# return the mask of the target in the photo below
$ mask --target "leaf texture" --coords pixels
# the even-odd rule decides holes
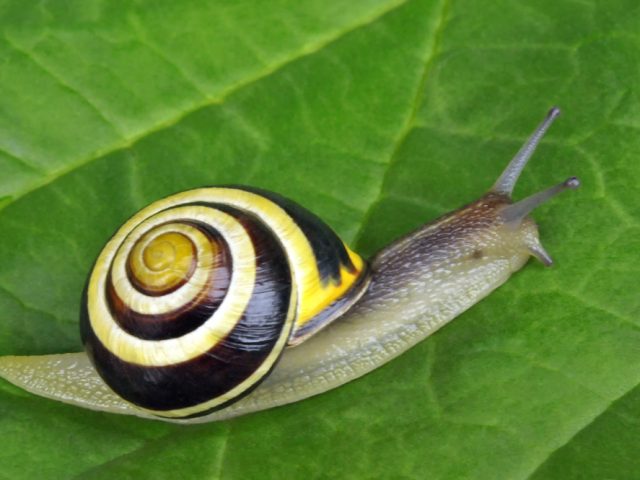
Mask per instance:
[[[386,366],[342,388],[299,403],[221,423],[187,427],[84,411],[35,397],[0,380],[0,431],[5,441],[0,453],[0,478],[234,478],[633,479],[640,459],[640,298],[635,287],[640,271],[640,213],[637,157],[640,150],[640,67],[639,6],[630,1],[459,2],[451,0],[413,0],[226,2],[102,2],[98,0],[26,3],[9,0],[0,3],[0,338],[0,354],[39,354],[81,350],[76,320],[80,293],[94,257],[115,228],[141,206],[172,192],[207,184],[247,184],[280,192],[319,214],[359,251],[369,255],[398,236],[479,196],[493,181],[549,107],[559,104],[564,113],[547,136],[515,191],[517,199],[575,174],[583,180],[583,188],[535,211],[543,242],[558,264],[551,270],[532,262],[503,287],[441,331]]]

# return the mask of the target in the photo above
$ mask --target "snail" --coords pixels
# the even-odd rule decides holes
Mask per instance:
[[[304,399],[349,382],[401,354],[499,287],[533,255],[548,267],[553,262],[540,243],[536,224],[528,215],[537,206],[562,191],[580,186],[575,177],[514,203],[510,197],[519,176],[546,131],[560,111],[554,107],[482,198],[443,216],[382,249],[369,263],[348,248],[326,224],[302,207],[274,193],[242,186],[208,187],[185,191],[155,202],[134,215],[111,238],[97,258],[83,293],[80,323],[85,352],[57,355],[0,357],[0,376],[30,392],[87,408],[176,422],[191,423],[220,420]]]

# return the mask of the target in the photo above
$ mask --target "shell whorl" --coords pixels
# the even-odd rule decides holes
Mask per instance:
[[[349,250],[328,227],[312,214],[292,202],[268,192],[237,187],[193,189],[165,198],[143,209],[120,228],[101,252],[89,277],[83,298],[81,329],[84,344],[98,372],[114,391],[133,404],[156,415],[175,417],[198,415],[220,408],[249,392],[270,372],[287,344],[297,344],[341,314],[362,295],[368,283],[367,267],[361,258]]]

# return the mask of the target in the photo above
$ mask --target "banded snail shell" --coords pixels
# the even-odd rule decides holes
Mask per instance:
[[[202,415],[231,403],[251,391],[272,369],[286,346],[300,343],[346,311],[365,291],[370,279],[366,263],[346,246],[326,224],[304,208],[274,193],[243,187],[213,187],[185,191],[158,201],[138,212],[117,231],[101,252],[87,281],[81,309],[81,332],[84,345],[98,373],[118,395],[145,411],[164,417],[185,417]]]

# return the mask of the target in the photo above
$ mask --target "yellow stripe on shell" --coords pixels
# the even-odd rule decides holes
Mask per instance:
[[[214,260],[214,255],[209,238],[196,228],[190,225],[169,222],[176,222],[191,215],[190,207],[180,207],[162,212],[142,222],[129,234],[117,253],[113,261],[112,274],[112,280],[115,291],[118,296],[129,309],[141,314],[150,315],[159,315],[172,312],[186,304],[196,300],[212,274],[211,270]],[[128,277],[127,266],[130,252],[142,241],[144,246],[158,236],[177,231],[190,238],[196,248],[196,267],[192,276],[184,285],[166,295],[152,296],[139,291],[132,285]],[[141,239],[151,230],[155,234],[145,240]]]
[[[160,234],[156,231],[150,232],[140,239],[130,252],[127,263],[131,274],[137,284],[147,291],[158,292],[164,292],[177,287],[188,279],[193,266],[198,257],[196,247],[189,236],[175,230]],[[216,248],[210,256],[215,257]],[[213,248],[215,243],[207,242]]]
[[[256,274],[255,253],[252,242],[243,226],[233,217],[223,212],[200,206],[180,207],[172,210],[184,215],[188,212],[187,218],[212,225],[228,242],[233,265],[233,270],[228,292],[217,310],[203,325],[181,337],[156,341],[139,339],[123,330],[113,319],[106,300],[106,283],[110,265],[120,244],[142,219],[169,206],[165,201],[160,201],[141,211],[122,226],[101,252],[90,278],[88,290],[88,309],[91,326],[98,338],[109,351],[125,361],[140,365],[161,367],[190,360],[207,352],[230,332],[241,317],[251,297]]]
[[[292,328],[296,315],[296,301],[297,293],[295,283],[292,283],[291,298],[288,314],[279,337],[274,347],[260,365],[249,377],[232,389],[222,395],[206,402],[189,407],[171,410],[155,410],[147,409],[134,405],[135,408],[144,411],[153,415],[171,418],[176,418],[185,417],[212,409],[228,402],[239,396],[261,379],[270,371],[284,349],[290,336]]]
[[[295,328],[300,328],[343,294],[353,285],[364,265],[363,259],[347,248],[348,252],[357,271],[354,275],[342,267],[340,285],[329,284],[324,287],[312,247],[306,236],[294,220],[282,208],[272,201],[258,194],[239,189],[219,187],[211,187],[185,191],[168,197],[153,204],[153,210],[167,208],[175,203],[208,202],[226,204],[254,214],[275,233],[287,252],[298,289],[298,309]]]
[[[347,252],[354,266],[355,271],[351,272],[343,266],[340,267],[340,276],[341,280],[339,284],[335,284],[330,281],[326,286],[320,282],[309,284],[304,301],[307,302],[305,311],[305,315],[297,319],[296,324],[296,328],[301,328],[323,310],[336,300],[343,296],[353,285],[358,279],[364,266],[364,262],[362,258],[344,245]]]

